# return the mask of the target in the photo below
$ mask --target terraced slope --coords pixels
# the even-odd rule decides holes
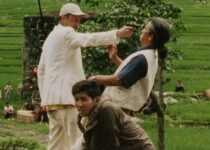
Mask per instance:
[[[184,23],[188,30],[188,31],[180,34],[180,38],[177,44],[170,44],[171,47],[176,48],[183,50],[184,54],[184,59],[182,60],[176,61],[175,65],[176,71],[175,73],[170,73],[166,75],[172,79],[166,86],[166,90],[173,90],[177,80],[182,80],[184,83],[187,91],[192,91],[201,92],[205,89],[210,88],[209,75],[210,77],[210,18],[210,1],[205,3],[201,3],[196,0],[164,0],[170,2],[177,6],[181,7],[183,10],[182,18]]]
[[[0,0],[0,7],[1,5],[0,14],[0,89],[3,89],[4,85],[10,80],[15,89],[17,85],[22,79],[22,54],[21,50],[23,46],[23,17],[26,16],[30,16],[39,15],[39,11],[38,2],[37,0]],[[41,1],[42,11],[43,14],[49,14],[52,12],[58,12],[63,3],[66,3],[71,1],[59,0],[39,0]],[[79,5],[81,5],[82,9],[87,11],[91,8],[84,3],[83,3]],[[102,5],[100,5],[100,10],[103,9],[103,4],[106,3],[112,2],[114,0],[102,0]]]
[[[185,25],[188,29],[188,31],[180,34],[180,38],[176,44],[172,43],[168,45],[172,48],[177,48],[183,50],[185,55],[183,60],[176,61],[175,67],[177,71],[174,73],[167,73],[166,76],[171,78],[171,80],[166,86],[166,91],[173,91],[177,80],[183,80],[187,91],[193,91],[200,92],[207,88],[210,88],[210,82],[208,82],[210,71],[210,26],[210,2],[206,3],[198,3],[197,0],[164,0],[164,1],[173,3],[177,6],[183,8],[183,12],[182,17]],[[21,81],[22,77],[22,70],[21,49],[23,46],[23,30],[22,26],[23,22],[23,17],[26,15],[35,15],[39,14],[39,12],[37,0],[0,0],[1,9],[0,10],[0,80],[0,88],[2,88],[10,79],[14,87]],[[59,10],[62,3],[56,0],[41,0],[42,7],[43,13],[48,13],[54,11]],[[87,6],[83,3],[82,7],[87,10]]]
[[[14,89],[21,80],[22,78],[22,54],[21,50],[23,46],[23,17],[29,15],[37,15],[39,14],[39,10],[37,0],[0,0],[0,7],[1,5],[0,14],[0,89],[3,89],[4,85],[10,80],[12,83]],[[60,3],[51,2],[47,0],[42,0],[41,2],[43,9],[43,13],[50,12],[54,10],[58,10],[61,5]]]

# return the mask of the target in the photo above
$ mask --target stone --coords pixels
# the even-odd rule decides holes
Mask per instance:
[[[195,99],[197,98],[191,97],[191,101],[193,102],[197,102],[199,100]]]
[[[178,100],[172,97],[165,97],[164,99],[164,103],[167,104],[173,104],[178,103]]]

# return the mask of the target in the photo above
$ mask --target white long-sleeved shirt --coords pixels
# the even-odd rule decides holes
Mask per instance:
[[[49,35],[44,43],[40,60],[37,73],[38,77],[38,82],[41,99],[41,106],[48,105],[65,105],[74,104],[74,99],[71,93],[72,87],[75,82],[85,79],[82,63],[81,51],[80,47],[85,47],[94,46],[116,44],[118,41],[118,37],[117,39],[116,31],[112,31],[96,33],[80,33],[76,32],[73,28],[69,27],[65,27],[59,24],[60,25],[55,26],[53,30]]]

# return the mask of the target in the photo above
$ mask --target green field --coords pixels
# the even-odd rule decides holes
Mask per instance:
[[[209,124],[210,120],[209,117],[210,111],[209,106],[210,108],[210,102],[203,99],[196,102],[192,102],[189,97],[184,94],[178,95],[177,94],[177,98],[179,98],[180,103],[168,105],[166,109],[165,122],[166,123],[165,134],[166,150],[208,150],[210,146],[209,140],[210,140]],[[19,123],[13,120],[8,120],[0,119],[0,145],[1,147],[2,137],[6,137],[9,142],[11,137],[16,141],[21,138],[29,140],[29,143],[34,142],[34,144],[38,144],[42,147],[45,147],[47,143],[47,135],[49,130],[47,124],[31,123],[32,124]],[[156,146],[157,144],[157,131],[156,114],[148,115],[139,114],[139,116],[144,122],[139,123],[142,128],[147,132],[152,139]],[[21,104],[21,100],[13,101],[16,110],[20,108]],[[4,105],[1,101],[0,105]],[[1,116],[3,115],[1,111]],[[29,136],[33,135],[33,137]]]
[[[180,37],[177,43],[169,43],[169,48],[174,49],[178,49],[183,51],[184,55],[183,59],[175,61],[175,73],[165,73],[165,76],[171,78],[171,80],[165,87],[165,91],[173,91],[175,84],[177,80],[183,80],[186,89],[190,92],[194,91],[201,92],[210,87],[210,83],[207,77],[209,73],[210,67],[210,63],[209,59],[210,51],[209,49],[210,45],[210,24],[209,26],[210,18],[209,19],[210,13],[209,9],[210,7],[210,3],[199,3],[195,0],[164,0],[164,1],[172,3],[177,7],[181,7],[183,11],[182,15],[182,19],[188,31],[180,33]],[[0,0],[0,2],[2,5],[0,12],[0,71],[0,78],[5,79],[5,74],[7,73],[8,80],[1,80],[0,83],[1,90],[7,82],[14,77],[16,78],[12,80],[21,79],[22,67],[22,55],[21,50],[23,46],[23,17],[31,15],[39,15],[38,4],[36,0],[12,0],[14,1],[6,0]],[[43,14],[50,14],[51,12],[55,12],[59,10],[62,3],[59,1],[42,0],[41,2]],[[82,3],[81,7],[85,10],[89,11],[92,9]],[[18,82],[10,80],[15,88]],[[103,5],[100,5],[101,8]],[[109,0],[108,2],[113,0]]]
[[[7,82],[11,81],[14,90],[14,92],[16,88],[18,84],[18,83],[22,81],[22,52],[21,50],[23,46],[23,18],[24,16],[35,15],[39,15],[39,10],[37,0],[0,0],[1,9],[0,10],[0,80],[0,89],[4,90],[3,89]],[[41,1],[43,13],[49,13],[53,11],[58,10],[62,4],[54,1],[43,0]]]
[[[177,80],[182,80],[186,88],[189,92],[202,92],[206,89],[210,88],[209,76],[210,72],[210,57],[209,59],[210,53],[210,23],[209,25],[210,19],[210,2],[204,3],[200,3],[195,0],[164,0],[164,1],[173,3],[174,5],[179,7],[183,10],[182,14],[182,18],[183,22],[187,29],[187,31],[180,34],[180,38],[176,44],[169,44],[171,48],[183,50],[184,56],[182,60],[177,60],[175,63],[175,73],[166,73],[166,76],[171,78],[171,82],[167,84],[165,89],[168,91],[173,91],[175,84]]]
[[[165,136],[166,148],[164,149],[169,150],[209,150],[209,146],[208,142],[210,139],[210,133],[208,132],[207,132],[210,128],[208,127],[190,126],[186,126],[180,125],[178,126],[168,125],[165,131],[166,132]],[[154,143],[158,142],[157,141],[157,133],[156,135],[157,126],[154,124],[144,123],[140,125],[146,130],[150,137],[152,137]]]

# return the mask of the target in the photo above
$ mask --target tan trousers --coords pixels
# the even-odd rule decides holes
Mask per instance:
[[[61,109],[56,110],[52,111],[48,111],[49,123],[50,132],[49,135],[49,139],[48,150],[71,150],[77,138],[81,136],[82,134],[77,126],[77,117],[78,111],[77,113],[76,107],[72,106],[72,107]]]

